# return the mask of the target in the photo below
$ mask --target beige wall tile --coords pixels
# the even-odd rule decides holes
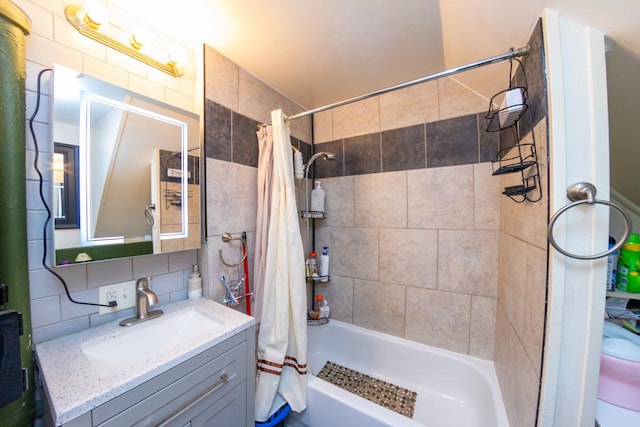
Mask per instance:
[[[361,175],[354,177],[355,217],[355,225],[362,227],[407,227],[407,176],[406,171]]]
[[[313,129],[314,135],[313,140],[315,144],[332,141],[333,140],[332,123],[332,111],[325,111],[313,115],[314,125]]]
[[[485,230],[498,230],[500,226],[500,207],[501,197],[506,197],[501,195],[500,178],[492,176],[492,168],[491,163],[486,162],[473,165],[474,169],[474,228]]]
[[[228,162],[207,158],[207,174],[206,178],[207,198],[207,222],[208,226],[207,235],[211,236],[220,235],[226,231],[234,233],[245,231],[255,231],[256,225],[257,179],[257,173],[255,168]],[[234,183],[233,187],[221,184],[225,183]]]
[[[405,286],[394,285],[356,279],[354,282],[354,291],[353,304],[354,308],[353,317],[353,323],[356,325],[397,336],[402,337],[405,332],[405,327],[404,323],[405,315]]]
[[[360,135],[372,133],[380,131],[380,119],[379,98],[375,97],[369,99],[333,109],[332,112],[332,140],[339,139]]]
[[[489,101],[471,90],[454,79],[450,77],[437,80],[438,86],[438,93],[440,120],[488,111]]]
[[[493,360],[495,326],[496,308],[497,303],[495,298],[491,298],[479,296],[472,296],[471,303],[471,319],[470,330],[469,353],[470,355],[489,360]]]
[[[380,127],[382,131],[420,124],[428,122],[437,121],[439,117],[438,104],[438,86],[436,81],[432,81],[387,93],[380,96]]]
[[[528,245],[526,253],[524,254],[527,260],[527,269],[525,273],[525,289],[524,300],[528,302],[525,304],[523,329],[518,334],[531,361],[533,366],[538,374],[541,363],[543,348],[543,339],[545,316],[546,282],[547,256],[546,251],[532,245]]]
[[[325,211],[328,217],[322,221],[324,225],[330,226],[351,227],[355,225],[355,182],[354,184],[355,177],[349,176],[350,177],[328,178],[321,179],[322,186],[325,190]]]
[[[546,228],[549,216],[547,211],[548,201],[548,195],[543,195],[542,201],[517,203],[502,195],[500,205],[501,228],[506,232],[525,241],[529,242],[542,249],[547,248]],[[546,123],[543,119],[534,130],[542,184],[541,188],[547,188],[546,167]],[[500,176],[500,188],[522,183],[518,173]],[[524,139],[523,143],[532,143],[533,139],[530,132]],[[531,197],[537,197],[539,193],[535,190],[531,193]],[[531,173],[534,169],[530,168],[527,172]]]
[[[205,97],[232,110],[237,112],[239,108],[239,67],[234,63],[209,46],[206,46],[205,63]]]
[[[407,171],[408,193],[408,227],[413,228],[446,229],[473,229],[473,165],[460,166],[415,170]]]
[[[240,68],[239,77],[239,104],[237,112],[247,117],[262,123],[271,123],[271,111],[284,108],[284,96],[255,77]]]
[[[311,116],[307,116],[289,122],[292,136],[302,140],[307,143],[312,143],[311,126],[312,120]],[[306,111],[307,110],[285,96],[284,101],[284,107],[283,111],[285,115],[290,116]]]
[[[316,293],[321,293],[328,302],[331,309],[330,318],[350,323],[353,323],[354,301],[354,279],[346,277],[332,275],[330,282],[325,283],[316,284]]]
[[[519,331],[523,330],[524,324],[524,317],[526,301],[525,298],[525,275],[527,270],[526,266],[528,262],[526,255],[527,244],[505,233],[500,233],[499,267],[498,290],[498,301],[502,305],[506,315],[515,330]]]
[[[380,237],[379,280],[384,282],[402,284],[411,286],[435,289],[437,285],[438,232],[434,230],[402,229],[396,229],[380,228]]]
[[[355,228],[333,227],[331,239],[333,244],[332,249],[331,269],[332,274],[368,280],[378,280],[378,258],[379,248],[378,229],[366,228]]]
[[[469,347],[469,334],[471,303],[471,296],[435,290],[407,287],[406,322],[405,338],[440,348],[467,354]]]
[[[530,363],[522,346],[502,308],[499,302],[497,310],[494,360],[494,364],[510,426],[531,427],[535,426],[535,422],[537,403],[537,395],[540,378],[535,369]]]
[[[496,297],[497,293],[499,231],[467,230],[463,231],[457,230],[439,230],[438,257],[438,289],[481,296]]]

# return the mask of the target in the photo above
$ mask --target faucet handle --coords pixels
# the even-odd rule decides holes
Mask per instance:
[[[148,289],[149,287],[149,285],[152,279],[151,277],[143,277],[138,279],[137,278],[136,285],[137,289]]]

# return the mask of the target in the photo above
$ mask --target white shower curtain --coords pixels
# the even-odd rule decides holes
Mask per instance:
[[[271,187],[273,175],[273,137],[272,126],[261,126],[257,132],[259,152],[258,165],[257,210],[256,241],[254,253],[253,280],[253,287],[254,299],[253,314],[259,326],[261,320],[263,291],[263,287],[266,263],[266,254],[270,216]]]
[[[307,376],[306,288],[302,240],[300,232],[293,179],[293,166],[289,127],[284,122],[284,116],[281,110],[272,111],[273,155],[273,172],[271,189],[270,212],[264,281],[262,289],[261,322],[258,336],[255,411],[256,421],[265,421],[283,398],[291,407],[293,411],[300,412],[306,408]]]

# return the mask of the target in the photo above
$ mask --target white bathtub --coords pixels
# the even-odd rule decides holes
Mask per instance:
[[[333,320],[328,325],[308,327],[309,343],[308,359],[310,370],[308,385],[307,409],[301,413],[292,413],[285,422],[286,426],[375,427],[379,426],[480,427],[507,427],[508,423],[492,362],[416,343]],[[418,396],[413,419],[408,418],[341,389],[315,376],[328,360],[417,392]]]

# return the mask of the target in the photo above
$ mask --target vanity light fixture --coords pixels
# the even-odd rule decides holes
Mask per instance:
[[[138,30],[134,33],[110,22],[104,9],[99,3],[89,2],[85,7],[78,5],[70,5],[65,8],[65,15],[70,24],[81,34],[147,64],[176,77],[183,75],[184,71],[182,63],[177,60],[175,55],[150,45],[150,37],[148,33]]]

